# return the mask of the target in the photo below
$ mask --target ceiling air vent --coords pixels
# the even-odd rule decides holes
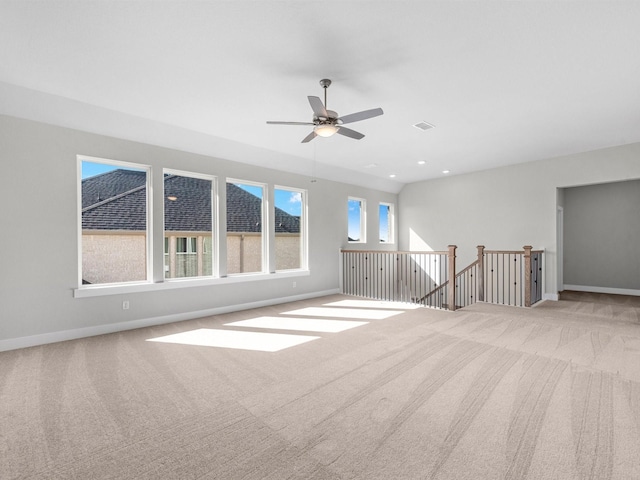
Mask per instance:
[[[426,122],[422,121],[413,125],[414,127],[423,131],[429,130],[430,129],[435,128],[435,126]]]

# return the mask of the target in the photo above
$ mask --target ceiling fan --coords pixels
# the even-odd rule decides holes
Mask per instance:
[[[267,121],[267,124],[288,125],[307,125],[314,126],[313,131],[303,139],[301,143],[306,143],[318,136],[325,137],[329,137],[336,133],[358,140],[366,136],[342,125],[351,123],[378,116],[383,114],[383,110],[379,108],[372,109],[351,114],[340,117],[336,111],[326,109],[327,101],[327,90],[332,82],[328,79],[321,79],[320,84],[324,90],[324,105],[320,98],[315,96],[309,96],[307,97],[313,111],[313,117],[312,122],[297,122]]]

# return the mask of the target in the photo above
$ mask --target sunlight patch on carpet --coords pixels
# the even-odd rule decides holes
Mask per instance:
[[[374,320],[380,320],[404,313],[403,311],[388,310],[358,309],[341,308],[321,307],[309,307],[301,309],[285,312],[281,312],[281,314],[288,315],[295,315],[317,317],[327,317],[350,318]]]
[[[325,306],[336,307],[363,308],[372,308],[393,309],[412,310],[420,308],[422,306],[407,303],[376,300],[342,300],[325,304]]]
[[[224,348],[271,352],[275,352],[321,338],[316,336],[310,336],[240,331],[208,329],[198,329],[196,330],[149,339],[147,341],[188,345],[217,347]]]
[[[319,319],[297,318],[288,318],[264,316],[246,320],[225,324],[225,326],[250,327],[258,328],[302,331],[335,333],[340,332],[360,326],[368,324],[368,322],[356,321]]]

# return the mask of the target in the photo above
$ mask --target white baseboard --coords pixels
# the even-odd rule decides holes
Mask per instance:
[[[54,332],[10,339],[0,340],[0,352],[77,339],[135,329],[200,318],[215,315],[291,302],[341,293],[338,288],[329,290],[253,302],[242,304],[231,305],[202,310],[116,323]]]
[[[555,293],[556,294],[548,293],[543,293],[542,299],[544,300],[557,301],[559,300],[559,294]]]
[[[598,293],[611,294],[626,295],[635,296],[640,296],[640,290],[630,289],[613,288],[605,287],[590,286],[574,285],[569,285],[565,284],[563,289],[568,290],[586,292]]]

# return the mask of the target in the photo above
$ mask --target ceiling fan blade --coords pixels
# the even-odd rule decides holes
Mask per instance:
[[[301,143],[307,143],[314,139],[317,135],[314,130],[309,135],[304,138]]]
[[[308,96],[308,100],[315,115],[315,116],[320,117],[328,118],[329,116],[322,101],[319,97],[313,96]]]
[[[265,122],[268,124],[281,125],[315,125],[314,123],[308,122],[294,122],[276,121],[269,121]]]
[[[339,118],[338,120],[340,124],[344,124],[351,123],[375,117],[384,114],[383,110],[380,108],[372,109],[351,114],[349,114]]]
[[[337,133],[357,140],[362,139],[365,135],[348,128],[340,126],[337,131]]]

